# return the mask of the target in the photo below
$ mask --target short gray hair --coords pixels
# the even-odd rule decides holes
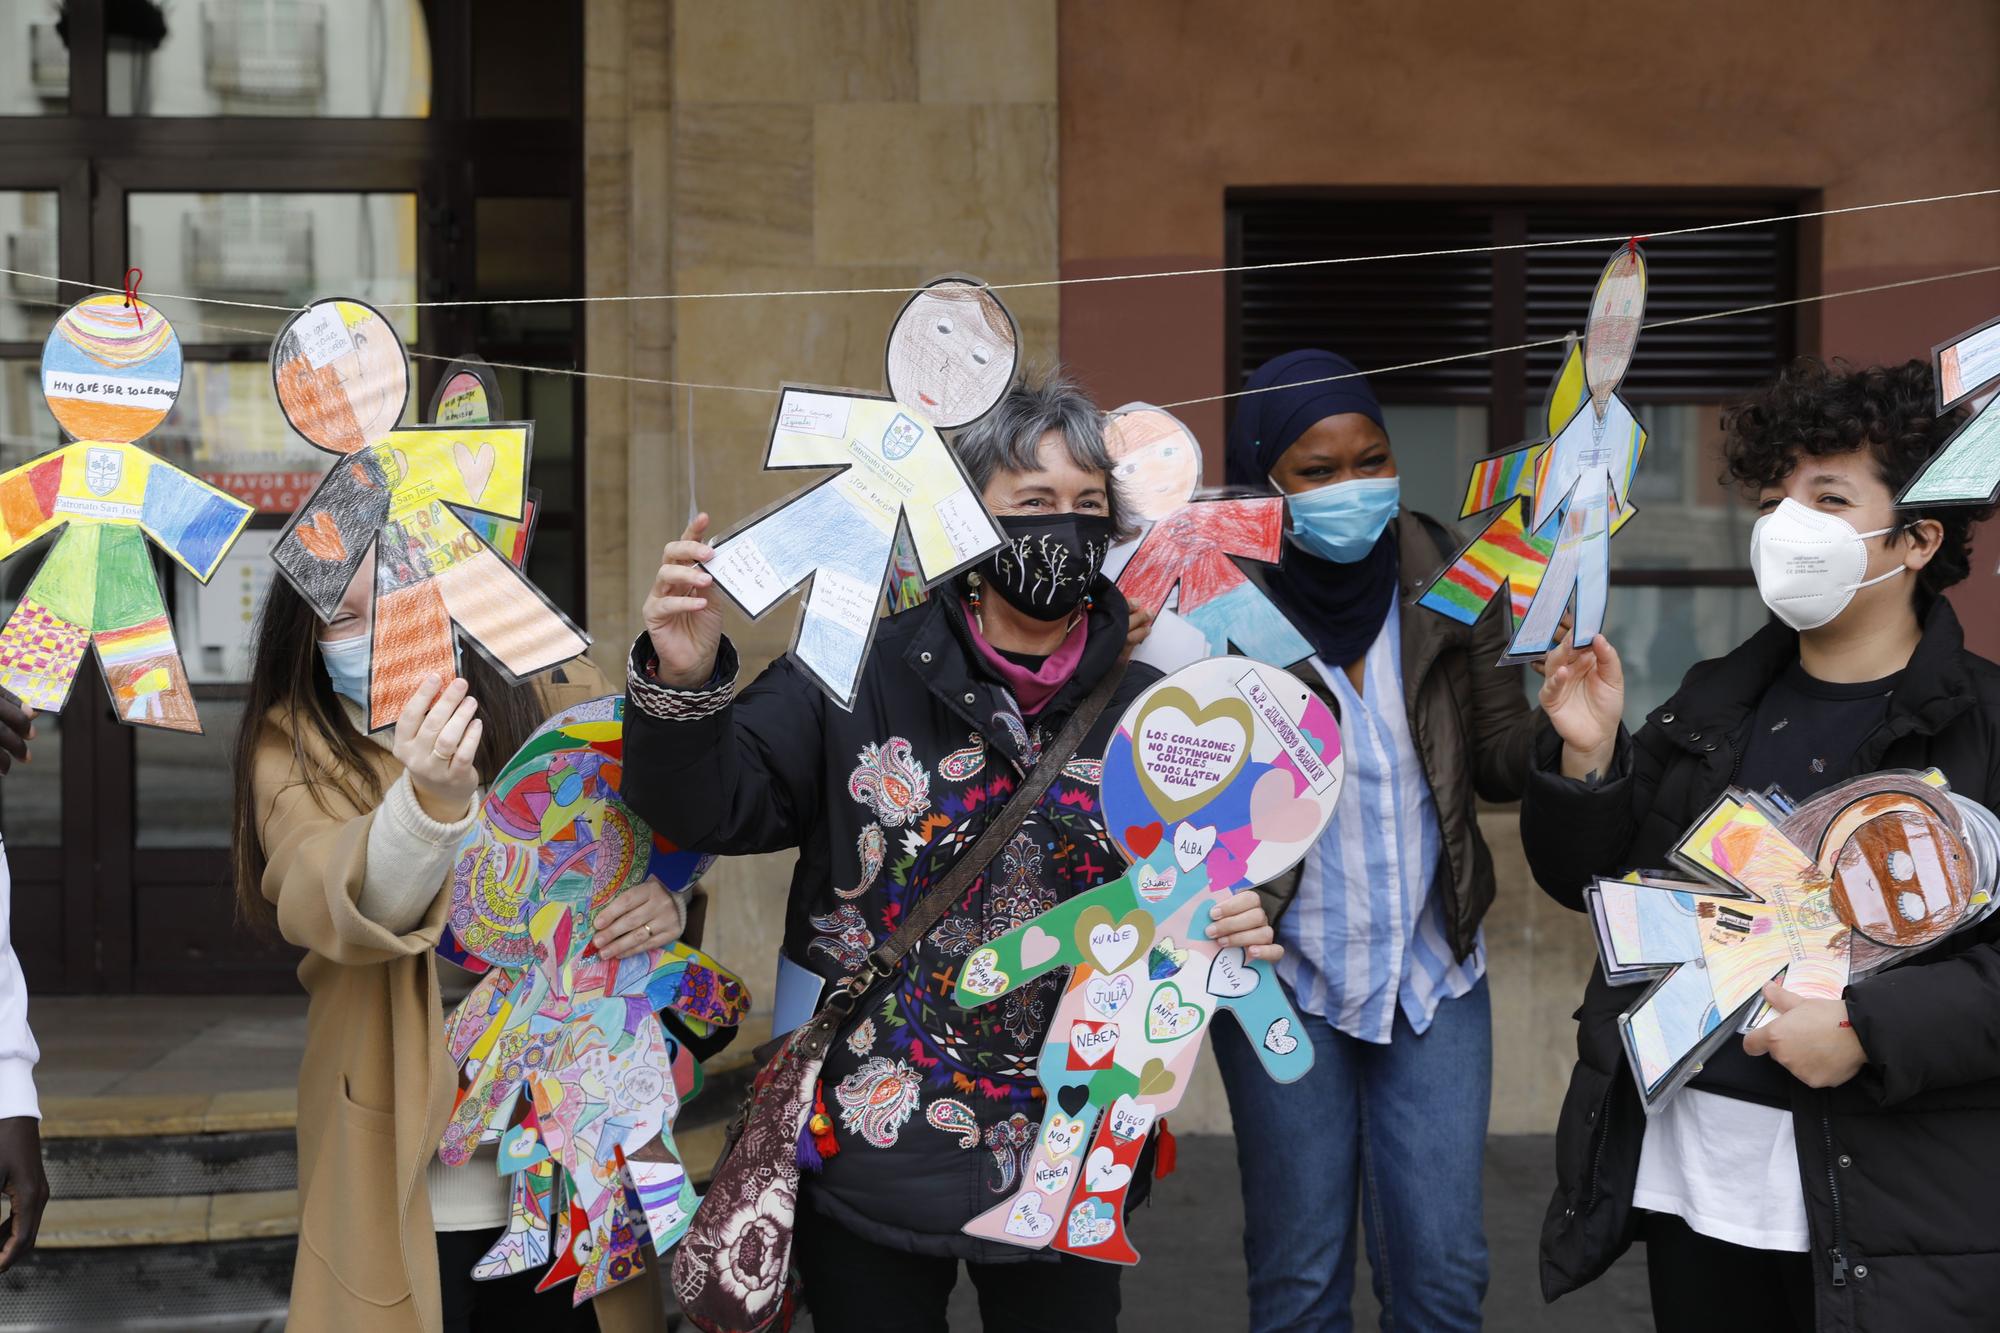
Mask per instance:
[[[1039,446],[1043,435],[1052,430],[1060,433],[1072,460],[1081,468],[1104,474],[1108,510],[1118,540],[1130,535],[1112,474],[1115,463],[1104,438],[1105,414],[1074,380],[1057,367],[1039,373],[1029,372],[1016,381],[989,412],[956,434],[952,447],[981,493],[997,472],[1040,472]]]

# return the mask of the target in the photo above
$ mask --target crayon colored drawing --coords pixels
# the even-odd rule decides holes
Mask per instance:
[[[43,381],[50,408],[66,431],[100,431],[0,475],[0,560],[53,533],[55,540],[0,632],[0,685],[36,711],[58,711],[66,704],[86,647],[94,648],[118,717],[129,723],[198,733],[200,724],[147,545],[149,538],[204,583],[211,577],[253,512],[246,504],[132,443],[170,411],[180,378],[180,347],[168,322],[142,300],[129,308],[121,297],[92,297],[63,315],[45,346]]]
[[[457,669],[456,628],[517,681],[577,656],[588,647],[589,638],[471,525],[477,521],[524,555],[530,499],[526,484],[533,431],[529,423],[473,423],[395,428],[408,388],[408,366],[400,343],[385,318],[352,301],[320,301],[293,318],[273,344],[273,367],[280,403],[295,429],[323,449],[342,455],[282,532],[272,558],[321,618],[328,618],[372,551],[375,558],[369,729],[391,726],[404,703],[427,673],[449,678]],[[514,526],[495,529],[476,516]]]
[[[646,1248],[663,1255],[685,1231],[698,1200],[671,1134],[680,1101],[698,1086],[697,1047],[712,1054],[749,1009],[750,996],[740,980],[691,946],[677,943],[608,962],[589,947],[596,910],[650,874],[672,889],[686,888],[713,859],[679,851],[657,836],[621,802],[623,697],[612,696],[577,705],[541,726],[500,772],[461,851],[441,955],[486,975],[447,1021],[447,1049],[461,1070],[460,1090],[440,1147],[441,1160],[463,1168],[481,1143],[498,1143],[501,1173],[514,1178],[510,1226],[474,1270],[477,1277],[496,1277],[549,1263],[541,1288],[574,1278],[577,1303],[644,1270]]]

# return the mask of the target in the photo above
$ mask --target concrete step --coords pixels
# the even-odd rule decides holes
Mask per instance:
[[[0,1276],[0,1333],[74,1333],[78,1330],[224,1330],[228,1333],[264,1333],[284,1328],[295,1242],[289,1237],[235,1239],[202,1244],[139,1245],[115,1250],[50,1247],[46,1222],[41,1242],[31,1259]]]

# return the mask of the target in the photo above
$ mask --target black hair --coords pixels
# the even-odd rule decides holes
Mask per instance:
[[[1868,450],[1878,476],[1893,495],[1900,493],[1963,419],[1963,411],[1937,413],[1933,371],[1927,359],[1855,369],[1844,362],[1802,357],[1783,370],[1767,387],[1723,412],[1723,478],[1752,494],[1789,476],[1802,457],[1824,457]],[[1898,529],[1885,539],[1893,545],[1919,520],[1940,522],[1944,533],[1936,554],[1920,573],[1914,589],[1922,604],[1970,575],[1973,525],[1994,514],[1992,505],[1897,507]]]

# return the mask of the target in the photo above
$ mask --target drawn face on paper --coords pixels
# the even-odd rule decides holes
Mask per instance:
[[[124,458],[121,452],[115,449],[93,448],[87,451],[85,459],[85,479],[88,490],[95,496],[106,497],[117,489],[122,479]]]
[[[1199,480],[1202,462],[1199,448],[1190,433],[1173,416],[1153,408],[1114,413],[1105,426],[1106,445],[1117,463],[1112,473],[1126,507],[1140,518],[1151,522],[1165,517],[1188,503]]]
[[[273,348],[274,382],[281,407],[293,428],[318,448],[348,455],[378,442],[397,427],[408,395],[409,375],[404,349],[394,329],[378,312],[351,301],[322,301],[308,308],[282,331]]]
[[[1018,336],[1010,315],[993,295],[964,281],[946,280],[921,290],[906,305],[891,330],[887,350],[887,380],[892,395],[905,406],[915,409],[936,427],[950,429],[966,425],[985,414],[998,401],[1013,378],[1018,356]]]

